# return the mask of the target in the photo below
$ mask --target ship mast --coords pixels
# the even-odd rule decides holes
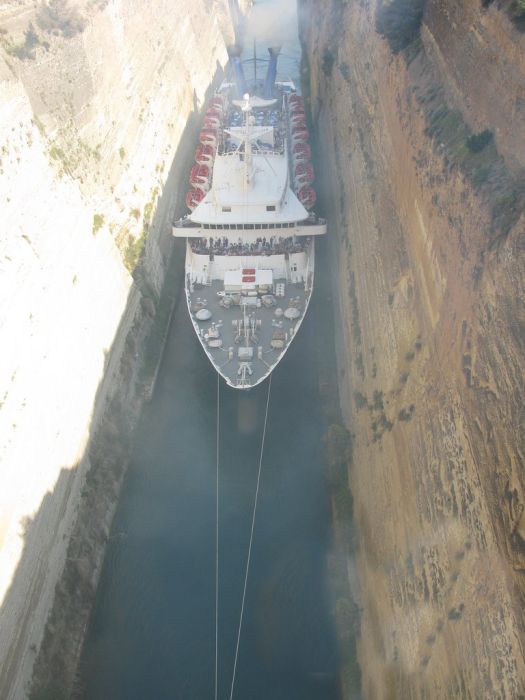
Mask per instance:
[[[242,109],[245,114],[245,129],[244,148],[245,180],[245,185],[248,190],[251,186],[252,176],[252,155],[251,132],[252,120],[250,99],[250,95],[247,93],[243,96],[245,101]]]

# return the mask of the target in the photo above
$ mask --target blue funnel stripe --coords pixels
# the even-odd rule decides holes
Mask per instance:
[[[268,99],[272,98],[273,94],[273,88],[275,83],[277,72],[277,67],[278,57],[280,49],[269,48],[270,58],[264,86],[263,93],[264,98]]]
[[[231,60],[235,73],[237,86],[239,93],[239,97],[242,98],[248,91],[247,85],[242,64],[239,56],[231,56]]]

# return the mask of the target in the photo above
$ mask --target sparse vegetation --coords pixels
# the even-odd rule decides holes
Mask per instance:
[[[66,700],[68,694],[64,690],[58,686],[54,684],[47,686],[47,687],[31,693],[29,696],[29,700]]]
[[[99,213],[95,213],[93,217],[92,232],[94,237],[103,225],[104,223],[104,217],[103,215]]]
[[[59,147],[55,145],[53,145],[50,149],[49,154],[52,159],[57,160],[65,161],[65,154],[63,150]]]
[[[338,424],[331,424],[323,437],[323,441],[326,447],[328,465],[331,469],[338,468],[342,463],[345,467],[351,462],[352,456],[352,451],[351,436],[349,432],[345,427]]]
[[[467,147],[471,153],[478,153],[482,151],[490,142],[493,138],[493,133],[489,130],[485,130],[477,134],[474,134],[468,137],[466,141]]]
[[[124,263],[129,272],[133,272],[137,266],[138,263],[145,244],[145,235],[143,234],[138,238],[134,238],[133,236],[129,235],[126,247],[124,251]]]
[[[326,77],[331,77],[335,61],[335,57],[333,51],[329,48],[325,48],[323,55],[321,67]]]
[[[372,407],[374,410],[381,411],[384,409],[383,395],[383,391],[375,390],[373,396],[373,402]]]
[[[512,0],[508,9],[509,14],[514,24],[519,31],[525,31],[525,0]]]
[[[417,100],[424,108],[427,121],[426,132],[442,152],[448,169],[459,168],[475,187],[479,189],[483,188],[488,195],[492,206],[493,234],[498,230],[500,235],[506,235],[517,220],[525,207],[525,176],[520,178],[513,175],[498,152],[492,132],[486,129],[474,135],[464,120],[461,113],[448,107],[443,90],[437,83],[433,83],[424,90],[416,90]]]
[[[7,53],[20,59],[21,60],[34,60],[36,56],[35,51],[36,48],[41,45],[47,48],[50,46],[47,42],[42,42],[36,32],[32,23],[30,23],[26,31],[25,30],[24,41],[20,44],[16,45],[12,43],[7,39],[2,39],[2,43]]]
[[[396,53],[408,47],[414,40],[418,38],[426,0],[380,0],[377,11],[376,20],[376,31],[381,35],[386,38],[392,51]]]
[[[349,63],[343,62],[339,65],[339,69],[343,77],[347,83],[350,83],[351,79],[350,68],[348,64]]]
[[[119,155],[121,160],[124,160],[126,153],[124,147],[121,146],[119,149]]]
[[[362,408],[367,407],[368,403],[366,398],[361,392],[357,391],[354,394],[354,399],[356,406],[358,410]]]
[[[405,421],[406,422],[411,420],[413,413],[415,409],[415,407],[412,403],[408,409],[406,408],[402,408],[398,415],[398,419],[401,421]]]
[[[56,36],[62,35],[65,38],[70,38],[83,31],[86,25],[86,21],[75,7],[70,6],[69,0],[47,0],[40,4],[37,13],[37,23],[40,28],[45,31]]]

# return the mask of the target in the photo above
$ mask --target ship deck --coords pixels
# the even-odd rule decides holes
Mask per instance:
[[[298,331],[310,300],[312,280],[307,291],[303,282],[292,282],[283,278],[273,280],[273,288],[268,294],[246,297],[237,294],[236,303],[224,306],[224,284],[223,280],[214,280],[207,285],[192,284],[188,273],[186,284],[187,302],[194,327],[203,348],[212,363],[229,385],[239,388],[250,388],[261,382],[281,359]],[[247,337],[239,332],[244,320],[248,323],[244,326],[250,329]],[[209,317],[205,320],[199,320],[197,315],[204,309],[209,313],[200,314]],[[247,304],[238,303],[242,298]],[[252,327],[256,333],[252,338]]]

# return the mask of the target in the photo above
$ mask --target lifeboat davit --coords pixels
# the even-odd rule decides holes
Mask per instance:
[[[293,155],[294,159],[307,161],[311,159],[311,149],[308,143],[302,143],[298,142],[293,147]]]
[[[297,195],[299,200],[303,206],[307,209],[311,209],[315,205],[316,199],[316,193],[314,189],[308,185],[304,185],[298,192]]]
[[[199,135],[199,140],[201,144],[215,146],[217,142],[217,133],[215,129],[203,129]]]
[[[195,161],[200,165],[208,165],[212,162],[214,154],[214,148],[210,145],[199,145],[196,150],[195,155]]]
[[[314,169],[312,163],[298,163],[295,168],[295,174],[297,181],[306,184],[311,184],[314,180]]]
[[[204,199],[205,195],[204,190],[194,188],[188,192],[186,196],[186,204],[187,208],[193,211],[200,202]]]

